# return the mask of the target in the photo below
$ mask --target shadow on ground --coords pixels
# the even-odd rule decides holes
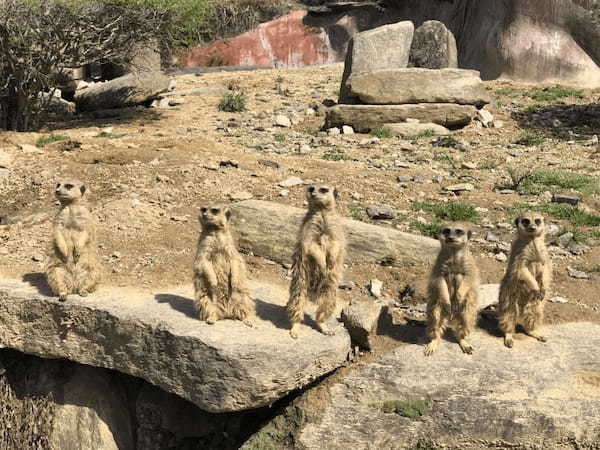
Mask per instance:
[[[568,132],[571,132],[578,135],[589,136],[600,134],[600,104],[592,103],[584,105],[562,104],[534,107],[529,108],[523,111],[513,112],[512,117],[519,125],[523,129],[561,139],[569,140],[573,140],[574,136]]]
[[[55,296],[51,290],[49,285],[48,285],[45,273],[39,272],[34,272],[23,275],[22,280],[30,285],[36,289],[38,293],[44,296],[50,297]]]

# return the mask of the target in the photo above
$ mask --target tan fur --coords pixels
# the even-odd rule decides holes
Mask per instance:
[[[244,261],[237,249],[230,231],[229,224],[230,210],[222,205],[214,205],[200,207],[199,220],[202,228],[198,243],[196,256],[193,269],[193,279],[195,291],[195,303],[199,318],[213,325],[217,320],[226,319],[242,320],[247,326],[253,326],[254,306],[247,283],[246,266]]]
[[[334,188],[324,185],[314,185],[307,188],[308,211],[303,220],[298,236],[292,263],[292,277],[289,293],[289,300],[286,308],[291,325],[290,335],[294,338],[298,338],[298,328],[304,317],[304,306],[307,298],[318,305],[316,320],[318,326],[323,334],[333,334],[327,327],[325,323],[335,311],[337,300],[337,291],[343,272],[343,266],[345,255],[345,235],[344,230],[336,210],[336,202],[337,192]]]
[[[466,224],[456,223],[451,223],[444,226],[440,234],[441,249],[431,273],[428,287],[427,324],[427,334],[431,340],[425,349],[425,355],[429,356],[436,350],[447,327],[452,328],[461,349],[464,353],[471,354],[473,349],[466,339],[475,326],[477,311],[480,280],[478,268],[469,249],[469,243],[472,233]]]
[[[499,303],[499,326],[504,335],[504,343],[509,348],[513,346],[513,335],[517,324],[521,324],[524,328],[526,334],[545,343],[546,339],[537,329],[542,325],[543,319],[545,299],[548,295],[552,280],[552,265],[545,242],[545,225],[543,216],[536,213],[525,213],[515,221],[517,228],[517,236],[512,245],[507,269],[500,286]]]
[[[84,297],[97,288],[100,278],[100,265],[97,249],[95,231],[95,223],[85,202],[86,187],[79,181],[63,181],[56,186],[55,194],[61,205],[53,225],[51,249],[46,267],[47,280],[54,294],[59,296],[60,301],[65,301],[68,294],[78,294]]]

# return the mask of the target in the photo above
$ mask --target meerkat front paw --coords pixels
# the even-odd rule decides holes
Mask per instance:
[[[541,342],[547,342],[547,338],[543,335],[537,332],[531,331],[525,331],[526,334],[531,337]]]
[[[426,356],[431,356],[437,349],[439,345],[439,340],[433,340],[425,347],[424,354]]]
[[[299,326],[298,324],[294,324],[290,330],[290,336],[294,339],[298,339],[299,335]]]
[[[334,329],[330,329],[325,323],[317,323],[317,326],[320,332],[325,335],[330,336],[331,336],[335,335],[335,331]]]
[[[473,355],[473,347],[468,343],[464,340],[460,341],[459,340],[459,345],[463,353],[471,355],[472,353]]]
[[[508,348],[513,348],[514,344],[514,341],[512,335],[506,335],[504,338],[504,345]]]
[[[67,293],[59,293],[58,296],[59,301],[61,302],[65,302],[67,299]]]

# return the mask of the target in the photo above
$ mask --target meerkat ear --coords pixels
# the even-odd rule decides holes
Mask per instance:
[[[515,227],[517,227],[518,229],[519,219],[518,217],[516,218],[514,224],[515,222]]]
[[[333,193],[335,199],[338,200],[339,198],[339,193],[337,189],[338,188],[334,188]]]
[[[228,208],[226,208],[225,211],[225,215],[228,221],[230,219],[231,215],[231,210]]]
[[[467,233],[467,239],[470,240],[471,240],[473,233],[471,230],[468,230]]]
[[[81,185],[80,189],[81,193],[81,195],[84,195],[86,191],[86,187],[85,185]]]

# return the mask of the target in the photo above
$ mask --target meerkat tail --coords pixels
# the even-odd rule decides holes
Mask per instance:
[[[307,289],[307,274],[303,263],[300,256],[297,253],[294,257],[294,261],[292,271],[292,278],[289,290],[289,299],[286,308],[289,320],[293,324],[302,322],[304,315],[304,306],[306,301]]]

